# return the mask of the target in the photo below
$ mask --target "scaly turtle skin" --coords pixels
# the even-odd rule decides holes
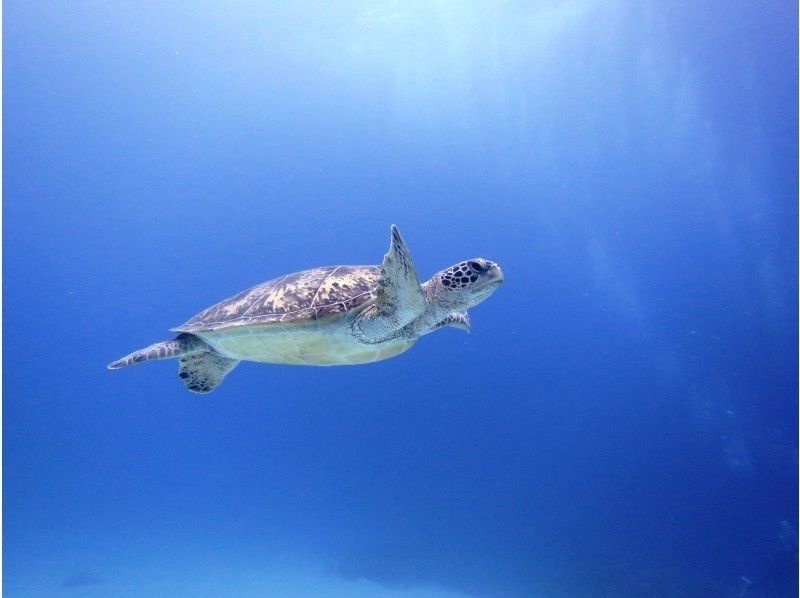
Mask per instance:
[[[425,283],[420,284],[409,252],[397,228],[393,226],[391,244],[381,266],[332,266],[315,268],[273,279],[242,292],[207,309],[172,331],[180,333],[175,339],[154,344],[109,364],[111,370],[151,360],[179,358],[179,376],[192,392],[211,392],[241,360],[281,364],[316,365],[338,365],[368,363],[392,357],[410,348],[421,335],[448,326],[469,330],[469,318],[465,310],[488,297],[504,279],[498,264],[479,258],[462,262],[438,273]]]

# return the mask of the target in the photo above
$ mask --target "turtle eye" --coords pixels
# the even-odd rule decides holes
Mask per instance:
[[[484,269],[480,263],[475,261],[470,261],[466,264],[473,270],[481,273],[484,272]]]

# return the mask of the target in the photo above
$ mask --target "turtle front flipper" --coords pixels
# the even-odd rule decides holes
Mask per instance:
[[[207,352],[195,353],[181,357],[179,361],[179,376],[189,390],[198,393],[208,393],[215,389],[230,371],[239,364],[239,360],[229,359],[214,352],[208,351]]]
[[[429,329],[424,333],[427,333],[435,331],[445,327],[453,327],[464,331],[468,333],[470,332],[471,324],[469,314],[466,312],[454,312],[449,315],[443,320]]]
[[[377,343],[388,339],[408,324],[420,317],[427,310],[427,300],[422,289],[408,248],[396,226],[392,224],[390,248],[383,260],[380,277],[376,291],[377,297],[374,305],[364,311],[353,323],[354,334],[362,343]]]

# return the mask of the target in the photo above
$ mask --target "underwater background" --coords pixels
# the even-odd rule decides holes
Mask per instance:
[[[296,2],[14,1],[4,3],[3,236],[3,582],[6,597],[274,596],[483,597],[784,597],[797,595],[797,7],[790,1]],[[400,226],[422,279],[459,260],[481,255],[501,263],[507,282],[472,312],[471,335],[450,328],[422,338],[412,350],[392,360],[356,367],[321,368],[241,364],[212,395],[193,395],[181,385],[174,360],[111,372],[107,362],[158,340],[203,308],[269,278],[318,265],[379,263],[388,246],[390,223]]]

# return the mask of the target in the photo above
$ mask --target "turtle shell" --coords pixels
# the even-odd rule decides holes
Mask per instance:
[[[379,266],[330,266],[315,268],[273,279],[246,290],[201,312],[172,331],[192,333],[217,330],[225,328],[281,322],[286,323],[323,319],[354,309],[376,297],[376,289],[381,270]]]

